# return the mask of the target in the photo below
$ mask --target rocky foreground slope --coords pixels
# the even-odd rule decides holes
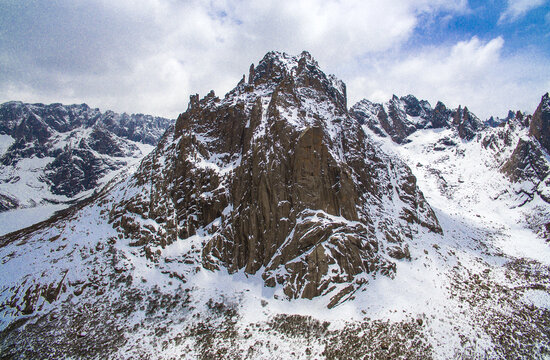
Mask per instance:
[[[267,54],[225,98],[192,96],[188,107],[133,175],[120,174],[92,197],[48,221],[0,238],[1,271],[12,275],[0,280],[0,347],[3,358],[47,357],[122,358],[340,359],[359,358],[546,358],[550,353],[550,252],[542,226],[549,213],[544,188],[549,176],[537,180],[524,171],[525,178],[513,176],[515,169],[532,169],[531,153],[513,156],[521,138],[541,150],[537,162],[548,163],[548,152],[530,126],[546,126],[545,105],[540,112],[540,120],[510,120],[496,128],[486,127],[466,109],[433,111],[425,101],[412,111],[394,97],[394,110],[360,111],[356,105],[348,112],[344,83],[323,73],[308,53],[295,56],[273,52]],[[402,117],[402,125],[396,125],[395,113]]]

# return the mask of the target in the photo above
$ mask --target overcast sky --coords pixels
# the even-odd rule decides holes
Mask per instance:
[[[295,54],[307,49],[325,72],[334,74],[347,84],[349,106],[364,97],[374,101],[387,101],[393,93],[401,97],[410,93],[433,103],[440,100],[452,107],[464,105],[483,119],[491,115],[504,117],[509,109],[533,112],[545,92],[550,91],[550,0],[321,0],[232,0],[195,1],[191,0],[50,0],[46,1],[0,0],[0,101],[86,103],[93,107],[174,117],[186,109],[190,94],[199,93],[202,97],[212,88],[219,96],[233,88],[252,63],[256,64],[270,49]]]

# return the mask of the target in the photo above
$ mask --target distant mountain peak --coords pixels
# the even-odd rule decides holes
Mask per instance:
[[[373,131],[382,136],[390,136],[396,143],[403,143],[410,134],[420,129],[433,128],[455,128],[462,139],[471,140],[484,125],[478,118],[465,107],[460,106],[454,110],[449,110],[442,102],[438,101],[434,109],[427,100],[419,100],[413,95],[408,95],[400,98],[395,94],[386,104],[375,104],[365,99],[358,102],[349,110],[361,124],[365,124]]]
[[[135,115],[119,114],[109,110],[103,113],[84,104],[63,105],[59,103],[47,104],[36,103],[32,104],[15,101],[11,101],[0,105],[0,135],[4,135],[10,142],[0,156],[0,163],[3,175],[0,182],[0,194],[5,199],[11,199],[9,208],[32,206],[50,201],[62,202],[70,201],[81,193],[95,188],[99,183],[100,178],[127,165],[129,159],[139,159],[145,155],[133,142],[151,146],[156,144],[167,128],[172,124],[172,120],[140,114]],[[11,179],[9,174],[13,173],[20,161],[24,162],[35,161],[37,167],[32,169],[28,187],[21,181]],[[42,193],[27,199],[26,193],[34,193],[41,188],[45,189]]]

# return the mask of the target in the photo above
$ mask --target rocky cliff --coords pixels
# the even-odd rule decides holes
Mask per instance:
[[[540,103],[536,110],[533,114],[532,119],[529,125],[529,135],[536,139],[539,143],[546,151],[548,153],[550,153],[550,97],[547,92],[542,98]]]
[[[523,203],[540,201],[550,204],[550,111],[550,100],[547,92],[532,116],[516,117],[511,123],[518,127],[522,128],[525,133],[519,138],[512,153],[502,166],[501,170],[515,185],[515,192],[523,197]],[[532,228],[550,242],[550,214],[542,207],[542,211],[534,216],[530,221]]]
[[[350,113],[360,124],[364,124],[378,135],[391,137],[393,141],[400,144],[406,142],[406,138],[419,129],[438,128],[454,128],[461,139],[471,140],[485,125],[465,107],[452,110],[447,108],[442,102],[438,102],[434,109],[427,100],[418,100],[414,95],[408,95],[400,98],[395,95],[389,101],[383,104],[373,103],[368,100],[364,99],[351,107]]]
[[[332,305],[367,282],[369,277],[378,272],[392,277],[395,270],[394,259],[408,258],[407,241],[413,237],[417,225],[441,232],[437,219],[416,185],[416,181],[409,168],[397,159],[390,157],[374,146],[346,109],[345,85],[334,77],[325,75],[307,52],[295,57],[274,52],[267,54],[256,67],[252,66],[248,81],[242,81],[221,100],[212,93],[201,99],[192,95],[188,110],[179,117],[173,130],[169,131],[155,152],[146,158],[135,176],[135,189],[111,210],[111,221],[140,246],[150,249],[186,239],[199,233],[208,232],[208,238],[201,251],[202,266],[210,270],[228,269],[230,273],[242,270],[249,274],[261,273],[267,287],[281,285],[289,298],[310,298],[330,293],[333,298]],[[138,226],[144,219],[159,224],[148,229]],[[155,251],[146,250],[153,257]]]
[[[511,122],[512,126],[516,126],[525,129],[527,133],[518,140],[514,150],[510,157],[502,166],[502,170],[513,182],[520,183],[529,183],[531,186],[523,186],[522,191],[526,192],[532,198],[536,192],[545,202],[550,202],[549,192],[550,180],[550,163],[548,159],[550,140],[550,100],[547,92],[542,98],[540,103],[532,116],[514,118]]]

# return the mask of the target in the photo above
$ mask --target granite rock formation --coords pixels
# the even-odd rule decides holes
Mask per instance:
[[[146,158],[135,175],[126,196],[111,210],[111,222],[154,260],[157,248],[200,235],[206,237],[199,258],[206,269],[217,270],[225,268],[231,273],[243,270],[248,274],[260,273],[267,286],[282,286],[288,298],[310,298],[331,293],[333,306],[367,282],[370,276],[380,273],[390,276],[395,272],[395,259],[408,258],[407,240],[412,237],[417,225],[441,233],[438,221],[416,185],[416,179],[404,163],[387,155],[371,143],[359,124],[347,112],[345,85],[334,77],[325,75],[307,52],[295,57],[271,51],[255,66],[251,66],[248,81],[242,81],[221,100],[212,91],[205,97],[191,96],[188,110],[179,116],[174,128],[168,131],[156,150]],[[146,221],[155,222],[153,226],[141,226]]]
[[[550,97],[547,92],[542,98],[540,103],[533,115],[531,121],[529,125],[529,135],[535,138],[539,143],[546,151],[548,153],[550,153]]]
[[[550,134],[550,100],[547,92],[532,116],[521,116],[520,112],[510,123],[514,126],[524,129],[525,133],[518,141],[509,158],[503,163],[501,170],[515,185],[515,192],[523,198],[523,203],[539,199],[546,203],[550,204]],[[531,227],[550,242],[550,214],[544,210],[530,220]]]
[[[393,94],[393,98],[383,104],[374,103],[368,100],[364,99],[351,107],[350,113],[360,124],[365,125],[379,136],[390,136],[393,141],[399,144],[406,142],[409,135],[420,129],[437,128],[455,128],[459,137],[466,140],[471,140],[479,130],[485,127],[483,123],[465,107],[460,107],[454,110],[448,109],[442,102],[438,102],[434,108],[425,100],[418,100],[414,95],[408,95],[400,98]]]

